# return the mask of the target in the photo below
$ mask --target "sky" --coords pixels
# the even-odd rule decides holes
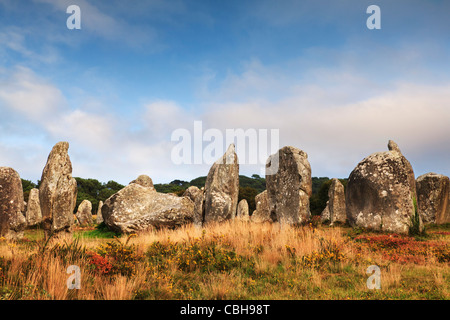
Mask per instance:
[[[289,145],[305,151],[312,168],[312,176],[346,178],[361,160],[372,153],[387,150],[388,139],[394,140],[411,163],[417,176],[431,171],[450,176],[450,1],[316,0],[230,0],[226,1],[180,0],[26,0],[0,0],[0,165],[14,168],[22,178],[36,181],[40,178],[51,148],[59,141],[68,141],[74,176],[127,184],[141,174],[148,174],[155,183],[167,183],[175,179],[188,180],[207,174],[211,164],[205,155],[214,146],[209,158],[220,157],[230,143],[224,138],[227,130],[241,129],[258,134],[258,141],[236,142],[241,175],[261,174],[265,159],[278,148]],[[381,29],[369,29],[366,23],[373,13],[366,13],[370,4],[380,7]],[[69,29],[66,24],[73,12],[65,12],[71,4],[80,7],[81,29]],[[200,162],[175,160],[174,148],[189,145],[181,155],[191,154],[191,159],[200,155]],[[250,152],[259,152],[257,163],[250,161]],[[177,140],[172,135],[180,130],[188,134]],[[264,140],[266,133],[277,133],[276,138]],[[194,126],[199,122],[202,128],[199,135]]]

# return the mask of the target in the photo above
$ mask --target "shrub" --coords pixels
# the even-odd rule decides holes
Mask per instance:
[[[425,228],[421,229],[420,217],[418,212],[417,201],[415,197],[413,197],[414,215],[411,217],[409,229],[409,235],[412,236],[417,236],[424,235],[425,233]]]
[[[320,250],[315,250],[311,253],[301,257],[300,263],[303,267],[312,268],[320,268],[330,263],[336,263],[345,260],[345,255],[341,252],[341,248],[334,242],[326,240],[320,239]]]
[[[160,242],[155,242],[151,244],[147,252],[147,256],[152,264],[165,263],[174,263],[179,270],[184,271],[191,271],[198,270],[202,272],[217,271],[228,271],[234,268],[241,266],[245,259],[239,255],[232,249],[225,248],[212,241],[208,242],[202,238],[200,239],[196,238],[188,243],[183,244],[170,242],[163,244]]]
[[[137,262],[141,261],[143,257],[137,253],[135,245],[128,245],[129,240],[136,235],[133,234],[128,237],[125,243],[123,243],[117,238],[113,241],[102,244],[96,249],[96,254],[97,254],[104,259],[101,259],[94,254],[90,256],[90,263],[95,266],[96,270],[103,272],[105,274],[119,274],[127,276],[135,275]]]

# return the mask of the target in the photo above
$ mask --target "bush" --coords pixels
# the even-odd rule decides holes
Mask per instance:
[[[135,275],[137,263],[142,260],[143,257],[137,253],[135,245],[127,245],[130,239],[136,235],[132,234],[127,239],[124,244],[116,237],[114,241],[110,241],[105,244],[101,244],[94,253],[90,253],[90,264],[95,267],[93,268],[103,274],[119,274],[127,276]]]
[[[417,201],[415,197],[413,197],[414,213],[415,214],[411,217],[409,229],[409,235],[412,236],[421,236],[425,235],[425,228],[421,229],[420,217],[418,211],[417,205]]]
[[[220,272],[229,271],[240,266],[244,263],[248,263],[247,259],[239,255],[233,250],[224,248],[213,241],[207,243],[203,238],[199,239],[198,238],[183,244],[170,242],[163,244],[158,241],[151,244],[147,252],[147,255],[152,265],[164,263],[165,264],[174,263],[179,270],[184,271],[191,271],[198,270],[202,272],[218,271]]]

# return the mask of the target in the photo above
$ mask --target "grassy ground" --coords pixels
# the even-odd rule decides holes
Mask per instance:
[[[175,230],[152,230],[138,235],[114,237],[114,233],[95,226],[75,229],[72,234],[63,235],[45,242],[41,230],[27,230],[24,240],[13,243],[0,238],[0,299],[270,299],[450,299],[450,225],[429,227],[425,236],[413,237],[368,232],[343,226],[333,227],[318,226],[288,227],[280,228],[279,224],[255,224],[231,221],[218,225],[211,225],[203,229],[188,226]],[[66,285],[69,275],[65,272],[70,265],[80,266],[82,288],[69,290]],[[368,289],[366,269],[373,264],[380,268],[381,289]]]

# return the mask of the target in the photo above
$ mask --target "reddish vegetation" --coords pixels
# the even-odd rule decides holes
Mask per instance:
[[[409,263],[422,264],[434,257],[439,262],[450,262],[450,246],[443,241],[432,240],[428,241],[418,241],[411,237],[402,236],[397,234],[391,234],[387,235],[362,235],[355,238],[354,240],[367,244],[372,251],[381,253],[383,258],[391,261],[395,261],[401,263]]]
[[[111,270],[112,269],[112,265],[106,257],[103,257],[97,253],[93,252],[89,252],[89,258],[90,256],[89,262],[99,274],[104,275],[108,274]]]

